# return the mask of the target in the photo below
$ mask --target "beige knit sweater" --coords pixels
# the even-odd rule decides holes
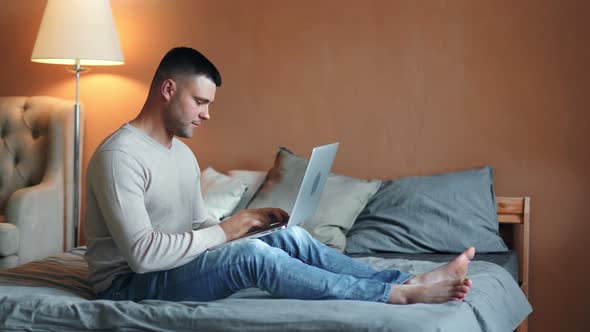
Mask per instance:
[[[88,166],[86,182],[86,199],[85,232],[88,249],[85,257],[89,265],[89,280],[97,292],[106,290],[117,275],[133,272],[140,273],[172,269],[188,263],[208,248],[227,241],[218,221],[209,218],[201,195],[199,166],[193,152],[183,143],[175,137],[169,149],[158,143],[142,131],[130,125],[126,124],[102,142],[95,152]]]

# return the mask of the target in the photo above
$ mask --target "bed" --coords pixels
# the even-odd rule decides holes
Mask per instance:
[[[207,331],[292,331],[332,331],[336,330],[411,331],[511,331],[528,312],[526,299],[517,292],[518,288],[507,273],[501,267],[483,262],[474,262],[471,275],[476,285],[464,304],[456,302],[439,305],[427,305],[423,304],[399,306],[353,301],[308,301],[276,299],[256,289],[242,291],[227,299],[206,303],[191,302],[179,303],[156,301],[129,302],[91,301],[59,289],[16,286],[0,286],[2,294],[0,321],[4,331],[37,331],[41,330],[60,331],[101,330],[182,331],[202,330]],[[432,264],[418,261],[384,260],[376,258],[367,261],[377,266],[400,266],[409,271],[420,272],[433,268]]]
[[[0,331],[80,331],[84,330],[153,331],[384,331],[527,331],[526,317],[533,311],[528,301],[530,201],[528,197],[497,197],[493,190],[492,171],[490,166],[463,172],[385,181],[355,179],[335,174],[330,175],[316,214],[305,226],[314,237],[332,247],[379,269],[391,268],[411,273],[419,273],[429,271],[443,264],[473,242],[480,250],[469,267],[468,275],[473,281],[473,286],[464,301],[439,304],[392,305],[357,301],[324,300],[320,301],[282,299],[255,288],[240,291],[227,298],[210,302],[120,301],[96,300],[90,284],[86,281],[87,265],[83,258],[85,247],[76,248],[64,254],[32,262],[7,270],[0,270]],[[220,219],[241,209],[265,206],[277,206],[289,210],[292,182],[302,178],[306,161],[282,147],[277,154],[274,165],[268,172],[230,171],[227,176],[208,169],[202,173],[201,184],[204,199],[210,213]],[[496,251],[493,243],[500,244],[502,250]]]
[[[482,255],[470,265],[468,276],[473,279],[474,286],[464,302],[451,302],[444,304],[420,304],[400,306],[354,301],[306,301],[275,298],[269,294],[257,289],[246,289],[226,299],[212,302],[187,302],[175,303],[153,300],[136,303],[128,301],[117,302],[93,299],[92,290],[85,280],[86,264],[82,256],[85,248],[78,248],[59,256],[29,263],[15,269],[0,272],[0,326],[3,331],[71,331],[94,330],[149,331],[192,331],[196,330],[217,331],[296,331],[360,330],[383,331],[511,331],[520,325],[518,331],[526,331],[526,317],[532,310],[527,300],[528,276],[528,258],[529,198],[498,198],[498,216],[508,243],[516,245],[508,254]],[[369,256],[355,255],[355,259],[364,261],[378,268],[394,268],[413,273],[428,271],[443,263],[431,262],[447,258],[435,256],[378,254]],[[516,256],[520,263],[516,272],[514,266]]]

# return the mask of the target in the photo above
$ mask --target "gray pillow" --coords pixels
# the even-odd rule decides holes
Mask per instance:
[[[318,208],[314,216],[302,225],[315,238],[327,245],[342,252],[345,246],[347,232],[370,198],[378,190],[381,180],[363,180],[331,173],[326,182],[324,190],[321,196]],[[291,213],[308,161],[281,147],[276,155],[275,162],[262,185],[246,208],[277,207]]]
[[[470,246],[475,246],[478,253],[493,252],[507,252],[507,247],[499,236],[495,194],[493,188],[492,167],[486,167],[470,170],[429,176],[411,177],[385,181],[380,189],[372,198],[356,220],[348,235],[345,252],[351,254],[385,252],[412,253],[426,253],[439,252],[458,253]]]

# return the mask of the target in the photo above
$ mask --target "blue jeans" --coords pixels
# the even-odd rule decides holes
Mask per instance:
[[[243,240],[212,251],[207,251],[185,265],[169,270],[140,274],[132,273],[119,276],[114,280],[110,288],[98,294],[98,298],[114,300],[127,300],[138,301],[146,299],[155,299],[173,301],[211,301],[227,297],[239,290],[252,287],[257,287],[277,296],[296,299],[338,299],[387,302],[393,284],[402,284],[414,276],[395,270],[378,271],[366,264],[359,262],[328,247],[311,237],[307,231],[299,227],[293,227],[256,239]]]

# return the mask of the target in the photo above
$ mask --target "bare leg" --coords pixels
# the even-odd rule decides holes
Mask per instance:
[[[420,284],[410,285],[406,284],[394,286],[388,300],[388,303],[393,304],[431,303],[441,303],[451,301],[451,300],[462,301],[468,292],[472,284],[471,279],[460,279],[456,280],[449,280],[431,284]]]
[[[450,262],[432,271],[417,275],[406,283],[407,285],[424,284],[433,284],[450,280],[460,280],[466,278],[467,269],[469,264],[474,257],[475,253],[475,247],[470,247]]]

